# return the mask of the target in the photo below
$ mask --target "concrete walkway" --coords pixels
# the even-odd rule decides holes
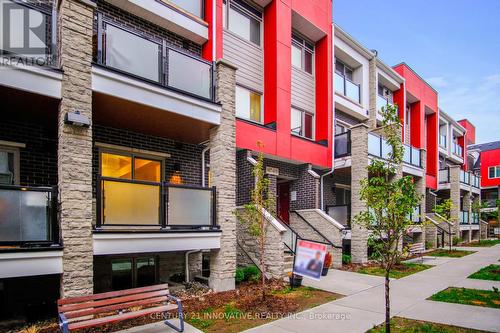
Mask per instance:
[[[500,245],[488,248],[473,248],[476,253],[460,258],[451,258],[424,259],[424,263],[436,266],[429,269],[398,280],[391,281],[391,315],[495,332],[500,332],[500,309],[496,309],[440,302],[436,302],[425,300],[430,296],[450,286],[461,286],[482,289],[489,289],[493,286],[497,286],[499,282],[467,279],[469,275],[490,264],[497,263],[500,258]],[[383,279],[350,272],[333,271],[325,278],[320,281],[303,280],[305,284],[326,290],[345,294],[349,296],[303,312],[298,318],[288,318],[279,320],[247,331],[252,333],[259,332],[343,332],[350,333],[363,332],[384,321],[384,292]]]

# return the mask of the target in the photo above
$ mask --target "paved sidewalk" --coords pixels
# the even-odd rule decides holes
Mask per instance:
[[[487,280],[485,284],[466,278],[471,274],[483,267],[493,263],[497,263],[500,258],[500,245],[488,248],[474,248],[475,253],[461,258],[428,260],[437,266],[398,280],[391,281],[391,315],[446,324],[450,324],[487,331],[500,332],[500,309],[487,308],[440,302],[426,301],[428,297],[450,286],[472,285],[481,286],[485,289],[487,284],[493,285],[497,283]],[[383,280],[367,279],[355,273],[333,271],[334,274],[329,273],[326,279],[316,282],[305,280],[304,284],[336,292],[347,291],[348,296],[333,302],[305,311],[299,320],[292,318],[283,319],[246,331],[251,333],[264,332],[343,332],[350,333],[363,332],[383,322],[385,309]],[[326,318],[333,313],[348,315],[348,320]],[[315,314],[319,316],[323,315],[323,319],[313,319]]]

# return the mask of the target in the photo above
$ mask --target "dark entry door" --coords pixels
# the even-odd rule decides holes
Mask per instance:
[[[290,197],[290,192],[289,183],[287,182],[285,183],[279,183],[278,186],[278,196],[277,205],[278,217],[284,222],[288,224],[289,222]]]

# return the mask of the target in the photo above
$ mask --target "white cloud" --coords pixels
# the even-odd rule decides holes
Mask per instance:
[[[500,140],[500,105],[498,101],[500,97],[500,74],[493,74],[473,81],[470,79],[456,78],[442,81],[448,82],[448,85],[439,90],[439,101],[440,107],[453,117],[457,119],[467,118],[476,126],[476,142],[481,143]]]

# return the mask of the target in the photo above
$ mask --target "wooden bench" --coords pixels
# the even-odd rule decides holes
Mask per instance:
[[[178,327],[165,320],[165,324],[179,332],[183,332],[184,328],[184,318],[181,301],[177,298],[170,295],[167,284],[166,284],[103,293],[85,296],[59,299],[58,302],[59,324],[61,332],[66,333],[72,330],[83,329],[93,327],[159,313],[164,314],[166,319],[168,317],[167,311],[177,310],[180,323]]]

